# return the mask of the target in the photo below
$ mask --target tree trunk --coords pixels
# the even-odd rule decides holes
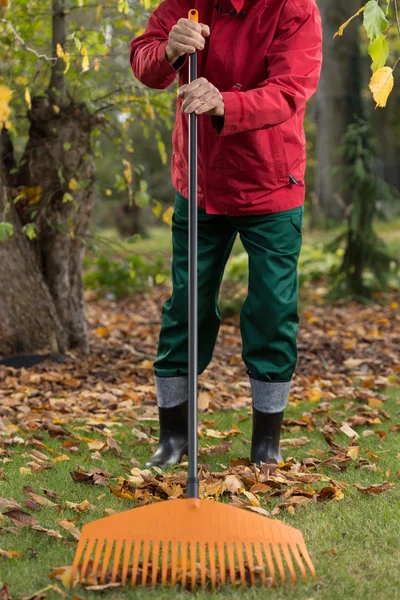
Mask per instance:
[[[0,354],[7,355],[23,353],[39,350],[48,350],[54,352],[64,352],[66,348],[66,340],[64,331],[58,318],[56,309],[48,289],[44,281],[28,239],[25,234],[21,232],[21,224],[9,196],[5,170],[0,161],[0,222],[7,208],[7,219],[14,227],[14,234],[5,241],[0,242],[0,279],[1,283],[0,302]]]
[[[343,218],[346,206],[346,201],[341,190],[342,184],[341,176],[333,172],[331,168],[344,163],[337,155],[337,150],[348,127],[354,116],[355,107],[353,101],[354,96],[350,92],[354,85],[354,74],[353,70],[355,57],[358,52],[359,27],[360,23],[356,20],[346,28],[343,38],[333,38],[334,34],[342,23],[359,9],[361,5],[360,0],[323,0],[319,3],[324,29],[324,36],[323,47],[324,59],[319,87],[316,98],[317,139],[316,144],[317,165],[316,176],[316,193],[317,201],[313,216],[314,223],[317,217],[316,212],[322,213],[324,218],[337,220]]]
[[[72,103],[56,112],[46,98],[34,98],[29,116],[31,124],[29,138],[18,176],[18,185],[30,189],[40,187],[40,200],[33,205],[16,203],[23,223],[31,222],[34,210],[37,235],[35,246],[37,258],[66,335],[68,348],[77,347],[87,352],[89,348],[86,318],[83,298],[82,271],[85,238],[88,233],[92,211],[95,203],[94,184],[95,171],[90,142],[92,118],[85,106]]]

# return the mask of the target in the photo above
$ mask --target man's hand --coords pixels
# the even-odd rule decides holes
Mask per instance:
[[[166,56],[168,61],[172,64],[180,57],[186,54],[194,53],[197,50],[203,50],[205,45],[205,38],[211,34],[208,25],[200,24],[186,18],[181,18],[172,28],[169,34],[169,40],[166,49]]]
[[[222,96],[218,89],[203,77],[201,77],[189,84],[184,85],[178,89],[178,97],[183,98],[182,109],[182,113],[189,114],[194,112],[197,114],[207,114],[213,116],[224,116],[225,110]]]

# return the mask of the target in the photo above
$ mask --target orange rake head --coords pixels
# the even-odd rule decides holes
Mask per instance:
[[[296,585],[298,574],[307,582],[307,566],[313,578],[317,576],[301,532],[280,522],[238,508],[208,500],[187,499],[162,502],[119,513],[88,524],[84,526],[73,565],[73,582],[77,575],[81,583],[99,584],[112,583],[134,586],[178,584],[184,589],[190,586],[193,591],[198,584],[204,588],[211,584],[212,589],[229,582],[234,587],[240,583],[244,586],[260,584],[276,586],[279,579],[285,584],[288,570],[292,581]]]

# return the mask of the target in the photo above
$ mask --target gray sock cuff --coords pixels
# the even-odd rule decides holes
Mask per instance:
[[[250,377],[250,381],[252,389],[252,401],[255,409],[265,413],[274,413],[283,412],[287,405],[292,381],[284,382],[272,382],[257,380]]]
[[[156,385],[157,397],[158,406],[162,408],[172,408],[179,405],[188,400],[188,377],[184,376],[172,377],[162,377],[155,375],[154,377]]]

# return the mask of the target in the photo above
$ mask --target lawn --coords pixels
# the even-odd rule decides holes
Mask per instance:
[[[327,475],[343,485],[343,499],[308,503],[292,511],[282,509],[277,518],[302,530],[317,570],[318,581],[299,585],[295,592],[291,584],[285,589],[267,592],[277,598],[316,599],[400,599],[400,543],[399,539],[400,503],[399,481],[400,433],[388,429],[400,421],[400,394],[392,388],[383,407],[392,420],[359,429],[379,430],[380,434],[359,437],[359,457],[368,457],[375,470],[355,468],[359,461],[353,459],[346,470],[340,472],[337,467],[318,467],[317,472]],[[6,516],[1,522],[0,546],[3,550],[21,553],[10,559],[0,559],[0,581],[9,583],[12,599],[27,597],[52,583],[47,576],[54,567],[72,564],[76,543],[72,536],[60,527],[59,519],[72,521],[78,529],[86,522],[105,516],[105,509],[124,510],[134,507],[130,500],[119,499],[104,486],[73,482],[69,472],[95,465],[116,476],[128,477],[131,468],[130,457],[142,464],[150,452],[150,444],[133,442],[130,427],[107,424],[123,451],[119,458],[110,451],[102,452],[99,460],[92,460],[85,441],[81,441],[77,450],[72,452],[62,448],[63,439],[50,437],[44,431],[34,435],[47,447],[35,447],[50,458],[64,454],[70,459],[55,462],[52,469],[22,474],[32,456],[31,436],[21,433],[26,442],[3,452],[3,457],[8,455],[11,460],[2,466],[1,497],[15,499],[22,507],[28,498],[23,491],[24,486],[31,486],[39,494],[44,496],[43,489],[56,491],[60,496],[52,500],[57,506],[43,506],[39,512],[29,510],[43,527],[60,531],[64,539],[55,539],[26,526],[17,533],[6,531],[12,525]],[[222,470],[232,459],[249,455],[250,420],[243,420],[248,414],[247,408],[233,412],[204,413],[201,418],[216,421],[216,430],[224,431],[237,424],[242,432],[234,437],[229,455],[208,456],[204,460],[210,470]],[[299,448],[286,448],[284,458],[295,457],[297,461],[330,450],[320,431],[328,414],[318,415],[316,403],[290,403],[285,417],[296,420],[305,413],[314,413],[317,419],[315,430],[307,433],[309,443]],[[135,591],[135,596],[143,598],[187,598],[189,593],[178,590]],[[363,494],[355,488],[354,483],[365,487],[385,481],[397,484],[394,488],[377,495]],[[95,427],[81,424],[67,429],[82,437],[88,436],[92,439],[104,440],[104,435],[94,432]],[[336,401],[328,416],[340,421],[353,412],[346,412],[346,401]],[[197,598],[228,598],[233,592],[228,588],[211,594],[203,592],[196,593]],[[115,589],[103,592],[103,597],[112,599],[133,596],[129,590]],[[80,503],[86,499],[93,507],[90,511],[81,513],[67,507],[66,502]],[[258,598],[262,592],[258,588],[235,592],[238,598]],[[99,594],[76,587],[73,595],[89,599],[97,598]],[[261,505],[270,511],[283,499],[277,498],[264,500],[260,494]],[[299,438],[297,426],[286,428],[283,439]],[[347,446],[349,438],[340,432],[334,441]],[[48,589],[46,598],[61,598],[60,594]],[[201,446],[210,446],[209,439],[201,439]],[[109,484],[115,486],[117,480],[110,479]]]

